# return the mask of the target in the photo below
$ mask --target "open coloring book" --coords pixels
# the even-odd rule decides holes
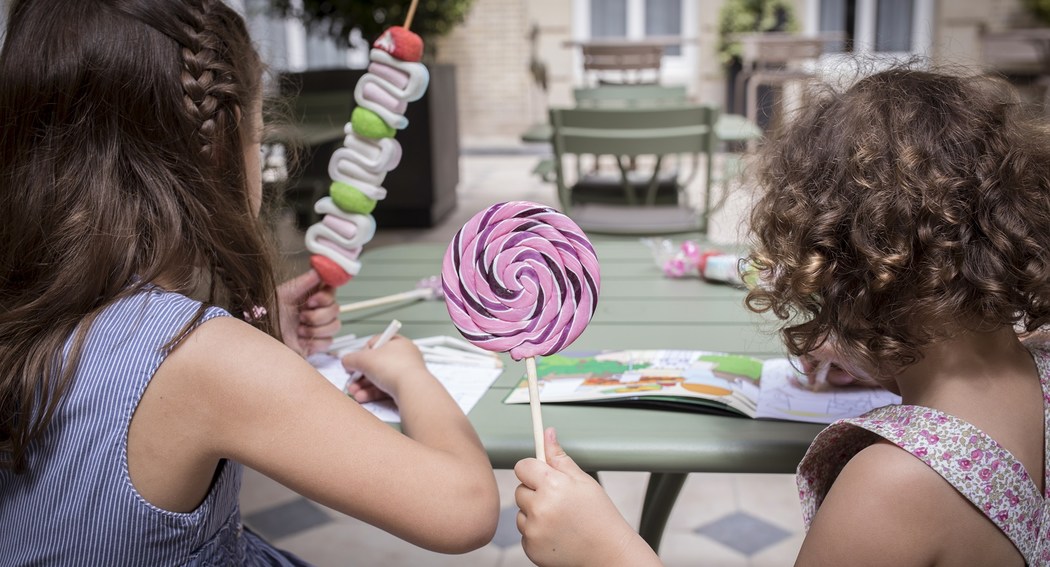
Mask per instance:
[[[689,410],[707,413],[735,414],[750,417],[821,423],[830,423],[840,418],[856,416],[876,407],[901,402],[898,396],[878,388],[824,386],[814,392],[800,384],[800,375],[787,358],[762,360],[746,356],[700,351],[665,350],[628,350],[586,354],[562,353],[537,359],[540,399],[544,403],[607,403],[619,405]],[[524,378],[504,401],[509,404],[529,402],[527,385]]]

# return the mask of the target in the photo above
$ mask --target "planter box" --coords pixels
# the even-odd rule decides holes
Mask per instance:
[[[379,202],[373,214],[379,228],[432,227],[450,213],[456,206],[456,187],[459,181],[459,142],[455,71],[454,65],[428,65],[431,76],[430,85],[421,100],[409,103],[405,115],[409,121],[408,127],[395,135],[403,150],[403,157],[397,168],[387,174],[383,185],[388,191],[387,198]],[[343,127],[354,107],[353,89],[365,70],[333,69],[290,74],[281,77],[284,93],[294,95],[293,113],[300,122],[300,133],[305,143],[303,164],[298,177],[288,189],[286,199],[296,212],[299,225],[304,228],[318,220],[312,209],[316,200],[326,195],[330,181],[327,170],[330,155],[343,144]]]

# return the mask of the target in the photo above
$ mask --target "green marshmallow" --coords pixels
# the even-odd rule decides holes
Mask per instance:
[[[396,129],[386,124],[381,117],[372,111],[360,106],[356,106],[352,112],[351,121],[352,126],[355,133],[361,136],[373,139],[390,138],[394,137]]]
[[[334,181],[330,186],[330,195],[332,200],[339,209],[347,213],[364,214],[369,214],[375,209],[377,202],[367,196],[355,187],[339,181]]]

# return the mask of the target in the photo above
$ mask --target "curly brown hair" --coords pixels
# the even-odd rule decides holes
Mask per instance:
[[[799,111],[759,151],[757,174],[762,192],[751,215],[754,250],[748,257],[763,283],[750,291],[745,302],[751,310],[775,314],[786,347],[794,356],[809,353],[831,339],[839,354],[874,371],[876,376],[889,377],[920,360],[923,347],[965,331],[987,332],[1008,325],[1020,325],[1030,332],[1050,321],[1050,132],[1044,122],[1029,115],[1016,92],[1001,79],[894,68],[865,77],[843,92],[828,89]]]

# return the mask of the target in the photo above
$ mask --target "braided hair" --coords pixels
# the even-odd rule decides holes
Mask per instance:
[[[244,155],[257,136],[262,66],[241,17],[219,0],[18,0],[12,7],[0,65],[0,201],[0,350],[0,466],[24,470],[26,445],[42,434],[73,375],[86,334],[95,316],[108,304],[154,283],[236,313],[254,313],[250,323],[277,337],[276,248],[255,207]],[[205,306],[169,346],[174,346],[203,315]],[[64,361],[60,353],[71,336],[71,349]]]

